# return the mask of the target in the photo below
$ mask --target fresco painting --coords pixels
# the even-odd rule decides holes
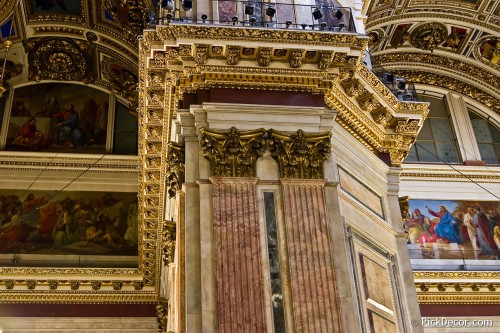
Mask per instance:
[[[50,83],[23,87],[15,90],[10,116],[6,146],[6,150],[39,151],[86,152],[96,153],[104,152],[106,145],[109,95],[98,90],[79,85]]]
[[[116,255],[137,255],[138,243],[137,202],[137,193],[85,192],[30,191],[22,190],[0,190],[0,253],[55,254]]]
[[[408,241],[411,258],[435,259],[498,259],[500,255],[500,217],[499,213],[500,207],[500,202],[471,201],[433,200],[409,200],[410,212],[403,222]],[[418,256],[415,256],[415,251],[418,251]]]
[[[80,0],[31,0],[31,4],[33,9],[35,13],[41,12],[42,13],[56,13],[75,14],[79,14],[80,10]]]

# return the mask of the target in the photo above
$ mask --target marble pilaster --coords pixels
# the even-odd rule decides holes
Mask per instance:
[[[264,305],[263,274],[262,269],[258,212],[256,197],[256,178],[231,178],[213,177],[212,182],[213,214],[213,229],[217,310],[217,333],[225,333],[243,332],[248,333],[262,333],[266,332]]]
[[[312,333],[329,332],[341,332],[340,311],[337,295],[337,289],[327,212],[325,202],[324,180],[282,180],[286,233],[291,285],[294,323],[296,332]]]

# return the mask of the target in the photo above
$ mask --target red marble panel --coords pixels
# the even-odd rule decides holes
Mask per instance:
[[[235,178],[213,178],[214,240],[217,310],[217,333],[232,333],[237,332],[260,333],[266,331],[264,308],[264,296],[262,276],[262,270],[258,214],[256,199],[255,181]]]
[[[306,181],[298,182],[283,182],[285,218],[285,224],[290,272],[294,324],[296,332],[309,333],[329,332],[330,333],[341,332],[340,317],[334,272],[332,252],[329,233],[329,229],[325,206],[324,189],[323,185],[315,181],[311,182]]]

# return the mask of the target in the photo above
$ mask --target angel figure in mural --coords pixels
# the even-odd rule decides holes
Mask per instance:
[[[473,220],[473,224],[475,228],[477,237],[477,246],[481,248],[480,254],[484,254],[495,255],[498,251],[498,247],[490,234],[489,225],[488,219],[485,214],[481,212],[480,206],[474,206],[473,209],[474,213]]]
[[[426,207],[429,213],[434,216],[439,218],[439,221],[435,228],[435,232],[437,236],[447,241],[448,242],[462,244],[462,240],[460,236],[457,223],[450,212],[445,208],[447,207],[440,205],[440,212],[433,212],[427,205]]]

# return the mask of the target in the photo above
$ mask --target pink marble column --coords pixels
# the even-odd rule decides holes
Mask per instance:
[[[256,198],[256,185],[257,179],[249,178],[227,178],[215,177],[211,179],[213,184],[214,243],[217,311],[217,333],[264,333],[266,330],[264,308],[264,299],[258,213]]]
[[[282,180],[284,203],[286,236],[290,275],[293,313],[295,332],[308,333],[330,333],[341,332],[340,316],[337,295],[329,227],[326,211],[324,192],[324,180]]]

